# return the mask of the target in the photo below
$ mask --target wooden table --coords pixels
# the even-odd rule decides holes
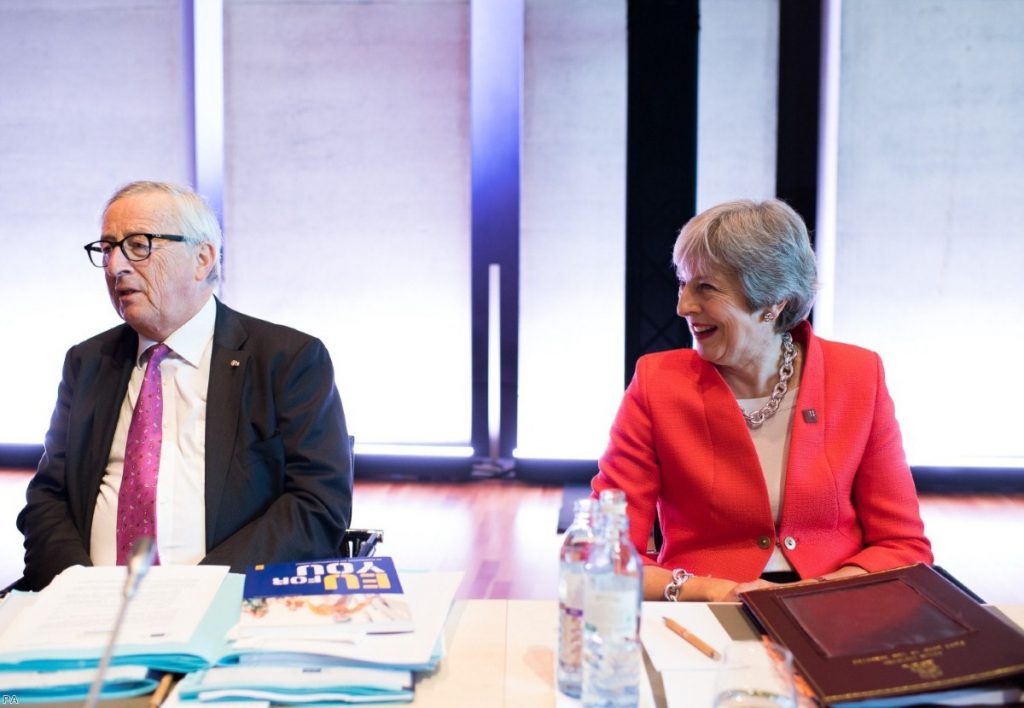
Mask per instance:
[[[462,600],[454,603],[445,631],[446,653],[437,672],[417,680],[413,707],[448,708],[455,706],[521,708],[568,707],[580,704],[558,693],[555,681],[555,654],[557,638],[557,603],[551,600]],[[739,605],[721,605],[715,613],[734,639],[753,637]],[[652,692],[640,706],[666,706],[659,676],[649,670]],[[1024,604],[998,607],[1007,618],[1024,627]]]
[[[445,630],[446,653],[437,672],[418,678],[413,705],[419,708],[448,708],[454,706],[506,708],[569,708],[580,705],[578,701],[558,693],[556,686],[557,603],[552,600],[461,600],[454,603]],[[660,690],[660,678],[641,688],[640,708],[654,708],[666,705]]]
[[[453,706],[535,707],[556,706],[558,692],[555,687],[555,646],[557,639],[557,606],[553,600],[465,600],[454,603],[445,631],[446,653],[439,670],[417,680],[413,706],[446,708]]]

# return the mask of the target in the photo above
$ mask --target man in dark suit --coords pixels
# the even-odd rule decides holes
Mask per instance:
[[[101,239],[85,247],[94,264],[103,268],[111,301],[125,323],[69,349],[43,455],[27,492],[27,504],[16,521],[25,538],[25,573],[19,588],[40,589],[68,566],[122,563],[118,548],[134,536],[123,515],[137,502],[126,503],[122,491],[133,486],[136,463],[129,439],[138,439],[133,418],[137,401],[160,389],[156,445],[152,491],[143,515],[150,525],[143,535],[155,535],[161,563],[218,563],[239,571],[256,562],[290,561],[335,555],[351,517],[352,485],[349,440],[329,354],[319,340],[297,331],[237,313],[212,297],[219,276],[220,228],[208,205],[190,189],[162,183],[137,182],[120,189],[105,206]],[[148,383],[147,364],[160,343],[170,349],[155,360],[156,383]]]

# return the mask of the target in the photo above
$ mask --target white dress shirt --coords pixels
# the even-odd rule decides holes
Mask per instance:
[[[160,365],[163,401],[163,432],[157,488],[157,542],[161,564],[195,564],[206,555],[205,519],[205,452],[206,406],[216,309],[216,300],[211,296],[200,312],[164,340],[172,351]],[[127,436],[134,407],[140,391],[148,358],[141,355],[156,343],[140,336],[136,361],[121,408],[106,469],[97,498],[91,531],[90,555],[94,565],[116,565],[116,537],[118,496],[122,475]]]

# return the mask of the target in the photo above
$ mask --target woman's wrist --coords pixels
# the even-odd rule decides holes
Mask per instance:
[[[689,572],[682,568],[677,568],[672,571],[671,579],[665,587],[663,595],[666,601],[676,602],[680,600],[683,587],[692,576]]]
[[[725,601],[738,583],[727,579],[704,576],[691,576],[685,587],[685,591],[681,593],[680,600],[710,602]]]

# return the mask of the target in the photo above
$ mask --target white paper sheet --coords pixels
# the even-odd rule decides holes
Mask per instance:
[[[707,669],[693,669],[663,672],[662,677],[665,693],[667,708],[693,708],[709,706],[713,706],[715,681],[717,671],[716,667]]]
[[[670,617],[712,647],[721,652],[731,639],[706,603],[644,602],[642,607],[641,638],[655,668],[660,671],[715,669],[715,662],[665,626],[663,617]]]
[[[1003,615],[1007,617],[1024,630],[1024,604],[1017,604],[1015,605],[996,605],[996,607]]]
[[[179,685],[179,699],[183,696],[204,701],[247,699],[265,699],[274,702],[302,705],[317,703],[360,703],[407,702],[413,699],[413,678],[411,672],[354,667],[332,667],[313,669],[306,667],[260,666],[219,667],[186,676]]]
[[[272,686],[276,688],[309,690],[346,685],[355,686],[368,686],[395,691],[412,689],[412,672],[358,667],[332,667],[313,670],[303,667],[271,666],[230,666],[226,667],[215,667],[205,672],[202,684],[203,690],[215,690],[238,686]]]
[[[203,705],[193,700],[182,698],[180,690],[180,681],[174,687],[160,708],[193,708]],[[230,708],[270,708],[270,701],[262,700],[234,700],[230,702]]]
[[[65,570],[12,621],[0,639],[0,653],[52,650],[55,655],[78,649],[101,648],[106,645],[122,600],[126,569],[122,566],[91,567],[75,566]],[[227,566],[157,566],[150,569],[128,607],[118,639],[118,645],[155,646],[175,642],[188,643],[210,605],[228,572]]]
[[[96,669],[82,669],[78,670],[50,671],[25,671],[5,672],[0,675],[0,681],[4,686],[3,692],[17,695],[18,690],[56,688],[78,685],[91,686],[96,676]],[[145,666],[110,666],[104,677],[107,684],[128,681],[142,681],[147,678],[148,670]]]

